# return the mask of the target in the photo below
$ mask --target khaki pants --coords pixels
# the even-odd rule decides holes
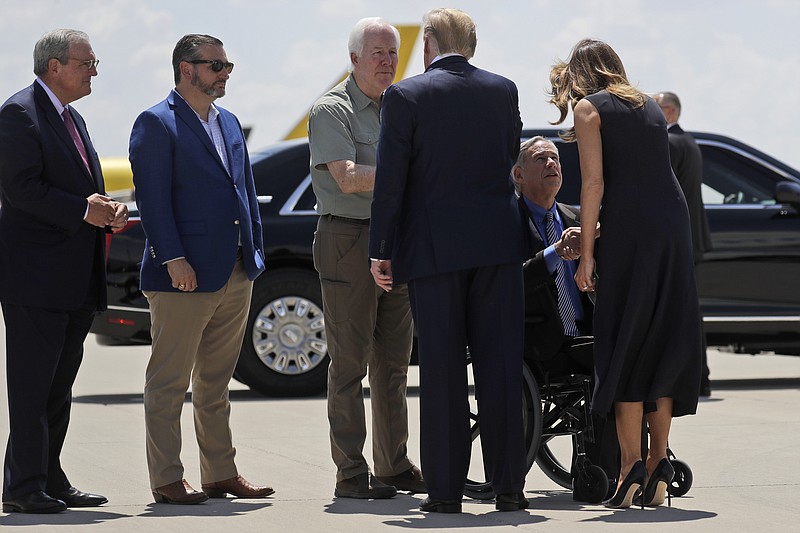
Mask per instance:
[[[240,351],[252,294],[252,282],[247,278],[242,262],[238,260],[227,284],[218,291],[210,293],[180,293],[145,291],[151,313],[152,352],[146,371],[144,394],[147,458],[151,487],[157,488],[184,478],[184,469],[180,459],[181,443],[180,418],[185,396],[191,379],[195,431],[200,453],[201,483],[210,483],[238,476],[229,422],[230,408],[228,388]]]
[[[379,476],[392,476],[409,469],[413,464],[407,456],[408,424],[406,397],[406,382],[412,342],[412,320],[406,285],[398,286],[388,293],[377,287],[369,271],[368,244],[368,225],[335,220],[323,214],[319,221],[313,248],[315,266],[320,275],[328,349],[331,360],[328,377],[328,411],[332,457],[337,467],[337,482],[370,470],[362,452],[366,437],[366,424],[361,381],[369,373],[372,416],[374,473]]]

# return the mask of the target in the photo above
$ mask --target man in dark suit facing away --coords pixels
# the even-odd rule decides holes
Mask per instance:
[[[703,169],[702,152],[691,134],[684,131],[678,123],[681,111],[681,102],[674,92],[660,92],[654,98],[664,113],[667,123],[671,165],[686,199],[690,220],[695,267],[702,261],[704,254],[712,249],[709,226],[702,197]],[[705,347],[705,337],[703,337],[704,344],[700,390],[700,396],[708,397],[711,393],[710,376]]]
[[[523,330],[522,263],[526,254],[523,228],[509,173],[518,153],[521,128],[516,87],[512,81],[469,64],[476,45],[475,25],[467,14],[453,9],[434,9],[423,17],[424,73],[389,86],[383,98],[375,185],[371,210],[370,241],[371,270],[378,286],[391,291],[393,283],[408,283],[411,306],[419,342],[422,468],[429,494],[419,507],[422,511],[460,512],[471,447],[467,403],[466,348],[471,354],[481,421],[481,435],[485,469],[497,496],[496,507],[504,512],[528,507],[524,493],[524,448],[521,411],[521,380]]]
[[[106,307],[105,230],[122,229],[127,222],[127,207],[105,196],[100,163],[81,115],[69,104],[89,94],[98,63],[86,33],[74,30],[54,30],[44,35],[34,47],[34,83],[9,98],[0,109],[0,297],[6,329],[6,354],[9,412],[9,436],[5,458],[2,503],[3,512],[52,513],[71,507],[99,506],[108,500],[103,496],[82,492],[72,486],[60,465],[60,455],[70,418],[71,390],[83,356],[83,345],[95,313]]]

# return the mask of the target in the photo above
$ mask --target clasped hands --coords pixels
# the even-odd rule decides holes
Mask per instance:
[[[87,198],[88,204],[88,211],[84,221],[92,225],[103,228],[108,226],[114,231],[118,231],[124,228],[128,220],[128,209],[126,204],[116,201],[109,197],[95,193]]]
[[[567,227],[563,232],[560,239],[555,244],[555,250],[558,256],[564,260],[575,260],[581,257],[581,230],[580,226]],[[595,232],[595,239],[599,237],[600,233],[600,225],[598,222]]]

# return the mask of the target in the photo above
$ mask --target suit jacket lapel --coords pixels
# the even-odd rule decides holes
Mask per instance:
[[[44,110],[46,119],[50,126],[56,133],[64,145],[65,150],[69,152],[85,177],[90,180],[97,190],[100,191],[94,178],[86,167],[80,154],[68,131],[63,119],[57,112],[44,89],[36,82],[34,82],[34,95],[38,106]],[[83,127],[82,120],[75,120],[76,113],[71,115],[80,134],[86,132]],[[87,134],[80,135],[84,141],[84,145],[87,150],[87,159],[94,159],[89,156],[89,147],[91,144],[87,142]],[[80,126],[76,125],[81,122]]]
[[[91,176],[98,192],[105,194],[104,185],[101,169],[100,169],[95,156],[95,151],[87,130],[86,130],[84,121],[79,113],[70,107],[70,111],[79,134],[84,144],[87,155],[87,159],[91,169]]]
[[[528,227],[529,234],[534,241],[533,244],[533,249],[538,251],[544,249],[545,245],[543,237],[541,236],[532,219],[530,211],[523,197],[518,197],[518,202],[520,207],[520,211],[523,215]]]
[[[242,168],[244,156],[244,143],[241,142],[242,138],[241,129],[238,123],[233,116],[220,111],[218,119],[225,143],[225,147],[230,171],[229,174],[234,181],[242,176],[236,176],[236,170]]]
[[[214,160],[227,172],[219,155],[211,139],[201,123],[200,119],[184,99],[173,90],[168,97],[168,101],[174,110],[178,118],[183,121],[198,138]]]

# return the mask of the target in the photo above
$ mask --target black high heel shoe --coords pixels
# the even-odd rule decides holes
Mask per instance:
[[[647,475],[647,471],[642,461],[637,461],[633,466],[620,486],[613,497],[605,503],[605,507],[618,509],[630,507],[635,496],[639,493]]]
[[[674,468],[666,457],[665,458],[660,461],[650,477],[644,491],[640,497],[642,500],[642,505],[653,506],[662,505],[666,497],[668,504],[671,508],[671,497],[670,488],[675,472]]]

